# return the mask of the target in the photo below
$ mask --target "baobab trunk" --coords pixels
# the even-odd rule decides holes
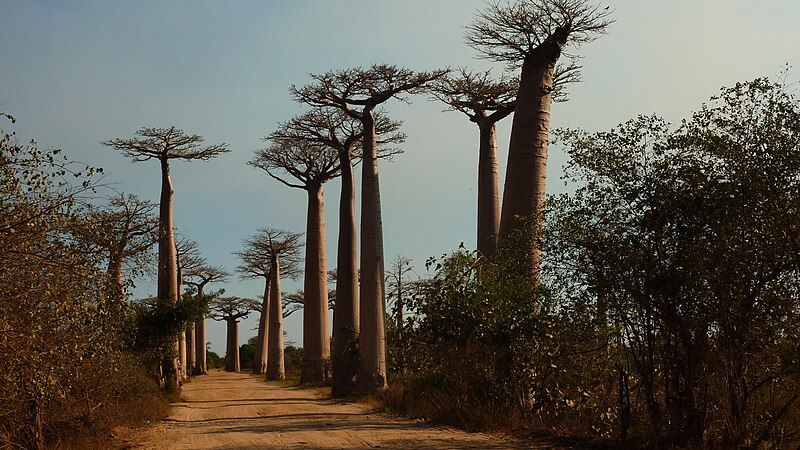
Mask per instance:
[[[385,316],[384,258],[377,153],[374,116],[371,110],[365,110],[361,120],[364,132],[363,143],[362,178],[361,239],[361,269],[358,390],[364,393],[374,393],[385,389],[387,385],[386,373]]]
[[[184,381],[187,377],[187,350],[186,333],[181,331],[178,336],[178,364],[180,372],[181,378]]]
[[[546,175],[548,152],[548,142],[555,66],[569,31],[566,27],[559,29],[526,57],[523,62],[512,127],[503,197],[500,228],[500,235],[503,244],[524,255],[525,268],[530,274],[531,280],[536,284],[540,283],[541,257],[540,230],[545,199]],[[533,225],[533,230],[527,229],[527,225]]]
[[[206,351],[205,314],[203,314],[195,324],[195,343],[196,357],[194,373],[195,375],[207,374]],[[204,298],[204,291],[202,285],[198,287],[198,295],[200,298]]]
[[[480,118],[478,123],[480,135],[478,175],[477,245],[479,253],[486,258],[492,258],[496,252],[498,234],[500,226],[500,198],[498,161],[495,124],[484,116]]]
[[[226,319],[227,327],[227,336],[225,364],[225,370],[229,372],[238,372],[240,369],[239,350],[238,321],[235,319]]]
[[[303,331],[303,360],[301,372],[301,383],[322,383],[328,381],[330,356],[330,348],[328,328],[328,309],[327,264],[325,234],[324,207],[323,190],[321,185],[310,185],[307,190],[308,195],[307,233],[304,284]]]
[[[268,321],[270,297],[270,286],[271,278],[266,278],[264,293],[262,298],[261,311],[259,321],[258,331],[256,341],[256,346],[253,364],[252,373],[259,374],[265,373],[266,367],[268,362],[267,345],[269,323]]]
[[[157,293],[158,301],[173,306],[177,305],[178,297],[178,285],[177,264],[172,203],[173,193],[168,159],[164,158],[161,160],[162,184],[159,211],[158,275],[158,282]],[[169,392],[179,390],[181,381],[177,355],[171,357],[167,357],[161,362],[165,380],[165,389]],[[177,354],[178,348],[177,337],[174,346]]]
[[[268,351],[266,377],[267,380],[281,380],[285,379],[283,324],[283,316],[281,292],[280,279],[280,264],[278,255],[274,255],[271,264],[271,272],[272,280],[270,284],[270,299],[268,319],[269,323],[267,328],[268,334]]]
[[[188,326],[185,333],[186,345],[187,362],[186,371],[187,376],[193,375],[196,363],[195,336],[195,326],[192,321]]]
[[[124,287],[123,262],[122,254],[113,250],[109,256],[109,260],[107,273],[110,279],[112,290],[112,300],[116,306],[120,309],[124,307],[125,298]]]
[[[333,396],[349,396],[353,391],[358,368],[358,353],[356,344],[359,328],[358,258],[356,236],[355,203],[355,187],[351,157],[349,150],[340,153],[341,179],[341,190],[339,216],[339,228],[337,262],[336,302],[333,321],[332,378],[332,388],[331,392]]]

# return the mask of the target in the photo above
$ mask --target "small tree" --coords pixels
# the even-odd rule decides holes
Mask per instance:
[[[270,228],[261,230],[244,241],[245,250],[234,253],[243,261],[237,269],[243,279],[265,278],[265,287],[261,304],[258,309],[260,313],[258,332],[256,339],[255,358],[252,369],[255,374],[267,373],[267,379],[282,379],[285,375],[283,367],[283,319],[281,307],[280,278],[285,277],[296,279],[300,274],[300,249],[303,245],[301,234]]]
[[[354,68],[311,76],[315,83],[299,88],[294,86],[290,89],[297,101],[318,107],[331,107],[340,109],[361,122],[363,130],[361,232],[361,269],[359,329],[359,389],[366,393],[381,391],[386,388],[386,358],[384,316],[385,312],[383,236],[378,170],[378,144],[375,111],[380,104],[405,93],[418,93],[423,91],[427,84],[445,75],[447,70],[416,73],[410,70],[388,65],[374,65],[368,68]]]
[[[173,202],[173,190],[169,164],[170,160],[208,160],[230,151],[226,143],[201,147],[204,140],[201,136],[187,134],[173,127],[167,128],[142,128],[135,133],[138,137],[131,139],[111,139],[101,143],[121,152],[135,163],[155,159],[160,163],[162,180],[159,210],[158,277],[157,297],[159,301],[174,305],[178,302],[180,287],[178,283],[172,200]],[[167,381],[165,388],[169,391],[177,390],[180,385],[180,375],[176,359],[164,359],[163,368]]]
[[[493,80],[490,71],[480,72],[470,72],[462,68],[457,74],[441,78],[434,85],[432,92],[435,97],[448,105],[450,110],[462,112],[479,128],[478,193],[477,222],[477,248],[481,255],[490,259],[495,255],[500,222],[500,198],[498,160],[496,136],[496,124],[514,111],[515,98],[517,91],[517,83],[504,77]]]
[[[468,45],[477,50],[486,58],[521,68],[510,141],[499,232],[502,239],[510,240],[513,234],[524,236],[517,242],[507,244],[517,252],[525,252],[532,281],[538,284],[540,276],[541,250],[538,237],[530,238],[525,232],[513,233],[525,229],[531,218],[538,222],[544,206],[550,113],[556,79],[566,82],[578,80],[577,68],[572,57],[567,64],[557,65],[564,51],[569,47],[576,48],[595,39],[604,32],[611,23],[609,9],[590,5],[588,0],[518,0],[505,3],[491,3],[477,15],[473,23],[467,27],[466,38]]]
[[[271,147],[257,151],[250,164],[267,172],[269,176],[288,186],[305,190],[308,195],[308,203],[304,281],[304,289],[308,297],[303,319],[303,336],[304,360],[301,375],[301,383],[320,383],[329,379],[330,343],[328,329],[328,294],[326,286],[327,261],[326,250],[323,184],[339,174],[338,154],[327,147],[296,139],[282,139],[273,143]]]
[[[187,283],[184,277],[186,273],[205,266],[207,262],[201,255],[196,241],[185,237],[178,237],[176,244],[176,258],[178,269],[178,283],[181,288]],[[184,332],[179,338],[179,365],[181,369],[181,374],[184,379],[193,373],[196,362],[194,319],[187,324]],[[184,299],[185,292],[181,297]]]
[[[204,265],[189,269],[184,274],[185,283],[193,286],[196,290],[196,295],[205,302],[206,301],[205,288],[208,284],[214,283],[225,282],[228,278],[231,275],[221,267]],[[205,323],[205,312],[197,318],[194,324],[195,360],[193,375],[199,375],[207,373],[207,357]]]
[[[111,296],[116,301],[119,308],[124,307],[126,279],[124,275],[126,268],[139,270],[146,266],[146,259],[157,240],[158,221],[153,215],[155,204],[132,195],[120,194],[111,198],[105,207],[92,211],[87,218],[89,226],[79,226],[76,233],[78,237],[101,249],[108,263],[107,272],[114,291]]]
[[[216,299],[211,303],[209,317],[215,320],[225,321],[227,325],[225,366],[225,370],[229,372],[236,372],[240,371],[239,347],[239,331],[238,324],[239,320],[247,317],[252,310],[254,299],[235,297],[221,297]]]

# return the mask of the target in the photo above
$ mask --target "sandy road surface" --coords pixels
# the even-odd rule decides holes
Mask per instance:
[[[371,412],[364,405],[327,400],[314,389],[277,386],[250,375],[213,371],[208,375],[194,379],[184,387],[185,401],[173,404],[172,414],[162,422],[150,428],[141,430],[129,440],[127,448],[168,449],[254,449],[258,448],[303,449],[409,448],[420,449],[446,449],[479,448],[483,449],[544,448],[535,444],[524,445],[511,439],[494,435],[470,433],[439,426],[431,426]]]

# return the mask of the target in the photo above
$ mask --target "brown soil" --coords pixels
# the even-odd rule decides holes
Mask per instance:
[[[330,449],[380,448],[450,449],[475,448],[486,449],[547,448],[542,444],[522,442],[506,436],[466,432],[412,421],[370,411],[369,407],[363,404],[334,401],[326,398],[320,389],[294,387],[261,381],[261,378],[246,374],[214,371],[207,375],[194,379],[184,387],[184,401],[174,403],[170,416],[155,426],[128,434],[120,446],[128,448],[169,449],[215,449],[224,448],[247,449],[279,448]]]

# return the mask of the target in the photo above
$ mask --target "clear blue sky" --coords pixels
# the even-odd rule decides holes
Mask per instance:
[[[302,110],[289,99],[288,86],[307,82],[306,73],[382,62],[422,69],[450,66],[489,67],[463,44],[463,27],[482,4],[481,0],[193,1],[39,1],[3,0],[0,4],[0,109],[18,117],[18,135],[37,138],[43,147],[62,147],[69,156],[107,169],[117,189],[157,201],[160,179],[156,163],[134,164],[98,143],[101,139],[130,136],[140,126],[173,126],[204,135],[209,143],[228,142],[234,151],[215,161],[174,165],[176,226],[197,241],[209,262],[234,269],[237,261],[230,255],[255,228],[268,226],[302,231],[305,223],[305,194],[285,187],[245,163],[275,124]],[[584,82],[569,89],[571,101],[554,106],[553,126],[602,130],[639,113],[657,113],[674,122],[685,116],[723,85],[764,75],[775,77],[786,63],[795,67],[790,76],[796,80],[800,57],[800,2],[793,0],[608,0],[617,21],[606,36],[582,49]],[[403,154],[381,168],[386,257],[400,254],[414,258],[420,271],[426,257],[453,250],[461,242],[474,246],[477,129],[458,113],[441,113],[442,106],[418,96],[411,106],[391,101],[387,109],[394,118],[403,120],[409,138]],[[335,265],[337,180],[326,187],[329,265]],[[224,286],[230,295],[253,296],[263,291],[260,283],[234,280]],[[557,193],[564,155],[554,147],[549,166],[549,190]],[[224,325],[211,322],[209,336],[217,353],[224,350]],[[300,314],[288,320],[288,339],[301,343]],[[500,129],[501,158],[504,162],[510,119]],[[241,329],[243,339],[251,335],[257,319],[250,317]],[[152,282],[141,280],[137,295],[153,293]],[[299,283],[285,283],[290,290]]]

